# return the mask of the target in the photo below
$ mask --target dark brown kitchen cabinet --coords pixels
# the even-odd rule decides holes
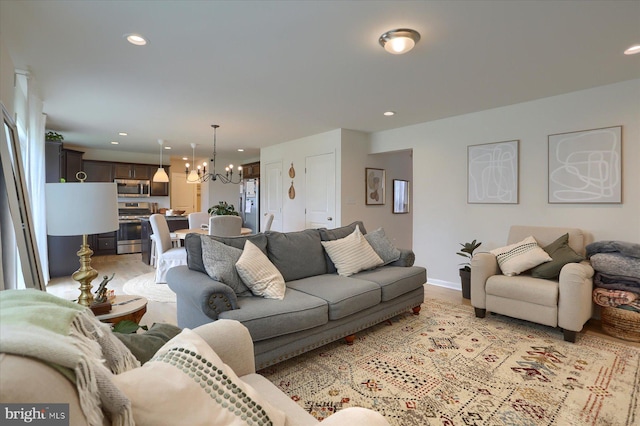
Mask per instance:
[[[94,253],[94,255],[99,255],[116,254],[117,244],[117,231],[108,232],[99,234],[88,235],[88,242],[90,247]]]
[[[249,179],[260,178],[260,162],[255,162],[253,163],[243,164],[242,166],[242,170],[243,178],[245,179]]]
[[[114,163],[114,177],[120,179],[145,179],[143,180],[151,179],[152,175],[151,169],[155,170],[152,166],[139,164],[118,163]]]
[[[72,150],[67,149],[63,149],[62,152],[63,169],[65,172],[65,178],[66,182],[80,182],[75,175],[80,171],[82,171],[83,163],[83,152]]]
[[[84,171],[87,175],[87,182],[113,182],[113,163],[109,162],[101,161],[89,160],[85,160],[83,163]]]

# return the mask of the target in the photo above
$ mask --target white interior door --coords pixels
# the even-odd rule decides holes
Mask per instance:
[[[196,197],[198,184],[190,184],[186,182],[184,173],[176,172],[171,173],[171,208],[175,210],[185,210],[185,214],[198,211],[196,204]]]
[[[305,162],[306,170],[305,176],[306,194],[305,208],[306,213],[305,220],[305,224],[306,228],[318,228],[322,227],[331,228],[335,228],[335,222],[334,218],[335,214],[335,153],[325,154],[307,157]]]
[[[283,231],[282,212],[282,189],[283,185],[282,178],[282,163],[279,162],[266,164],[265,169],[262,175],[264,179],[263,180],[262,190],[264,195],[264,205],[261,206],[261,213],[263,216],[261,219],[261,224],[263,221],[264,214],[274,213],[274,219],[272,223],[271,230]]]

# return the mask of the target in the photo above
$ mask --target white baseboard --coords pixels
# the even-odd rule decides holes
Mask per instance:
[[[436,279],[428,278],[427,283],[428,284],[434,285],[436,286],[448,288],[453,290],[462,291],[461,283],[459,282],[452,282]]]

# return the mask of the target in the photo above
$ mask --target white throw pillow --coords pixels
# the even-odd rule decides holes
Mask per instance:
[[[131,401],[135,424],[152,426],[165,424],[188,425],[225,425],[268,424],[285,425],[285,414],[262,399],[256,390],[238,378],[234,371],[224,363],[208,344],[197,333],[185,328],[181,333],[168,342],[143,366],[112,377],[113,382]]]
[[[500,268],[503,274],[507,276],[517,275],[523,272],[541,264],[552,260],[548,253],[538,246],[537,242],[532,235],[519,242],[508,246],[506,246],[489,251],[496,256]]]
[[[244,245],[244,249],[240,257],[235,266],[241,279],[254,295],[269,298],[283,300],[286,289],[284,278],[277,268],[273,265],[267,256],[254,244],[247,240]]]
[[[332,241],[323,241],[321,242],[336,267],[338,274],[342,276],[349,276],[360,271],[373,268],[384,263],[382,259],[378,256],[361,232],[357,224],[354,232],[344,238]]]

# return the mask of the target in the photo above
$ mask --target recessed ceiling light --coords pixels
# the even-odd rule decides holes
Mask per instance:
[[[244,149],[240,148],[236,150],[239,152],[244,152]]]
[[[395,115],[395,112],[393,111],[387,111],[382,114],[385,116],[391,116]]]
[[[132,34],[125,34],[124,36],[128,42],[134,45],[141,46],[145,46],[148,42],[145,38],[138,34],[130,33]]]
[[[183,162],[184,161],[187,161],[189,159],[186,157],[182,157]]]
[[[126,136],[129,135],[125,132],[119,132],[119,135],[122,136]]]
[[[117,145],[120,143],[117,141],[111,141],[110,143],[113,145]]]
[[[164,149],[166,150],[170,150],[173,149],[169,146],[165,146]]]
[[[413,48],[420,39],[420,35],[416,30],[403,28],[404,29],[397,29],[389,31],[381,35],[379,39],[380,45],[388,52],[394,54],[402,54],[408,52],[413,49]]]
[[[631,55],[635,54],[640,53],[640,44],[635,44],[637,45],[634,45],[625,50],[624,53],[626,55]]]

